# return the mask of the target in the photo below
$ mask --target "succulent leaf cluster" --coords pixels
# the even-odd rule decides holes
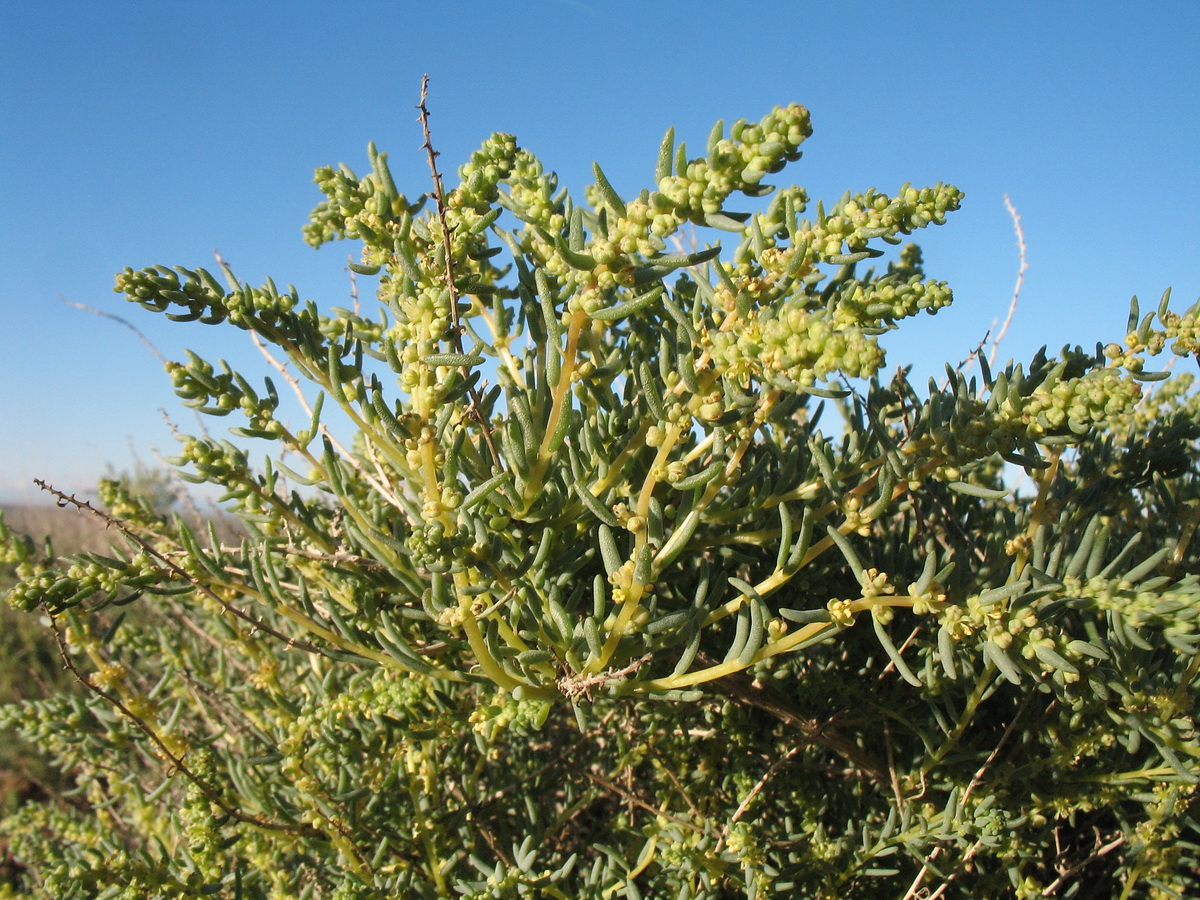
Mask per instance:
[[[1088,352],[1078,347],[970,376],[961,367],[919,389],[903,367],[885,379],[883,342],[904,319],[950,306],[951,288],[927,277],[911,232],[946,221],[963,197],[952,185],[859,191],[810,213],[807,191],[765,183],[797,160],[811,129],[807,109],[791,104],[753,122],[717,123],[699,158],[666,133],[651,187],[626,200],[599,168],[579,202],[512,135],[493,134],[458,172],[458,184],[409,199],[373,144],[365,176],[345,166],[317,169],[321,200],[303,234],[313,247],[346,238],[362,245],[356,274],[377,279],[377,312],[324,307],[270,281],[256,288],[197,267],[125,269],[116,289],[149,313],[250,332],[274,354],[305,412],[295,421],[275,386],[190,354],[167,371],[186,406],[235,422],[228,438],[182,435],[175,464],[184,479],[217,486],[242,525],[239,540],[155,511],[119,484],[105,483],[97,506],[61,493],[59,501],[105,517],[115,533],[111,552],[60,559],[0,525],[1,561],[18,576],[7,602],[43,615],[86,693],[30,700],[0,713],[77,779],[74,801],[24,807],[4,825],[36,896],[446,897],[898,897],[959,890],[1027,898],[1097,883],[1102,897],[1186,896],[1200,889],[1196,799],[1200,744],[1193,715],[1200,658],[1198,407],[1190,376],[1144,370],[1164,350],[1195,359],[1197,309],[1131,315],[1127,339]]]

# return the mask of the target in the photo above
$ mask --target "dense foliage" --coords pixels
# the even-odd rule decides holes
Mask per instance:
[[[195,356],[168,367],[179,396],[204,413],[237,418],[236,439],[183,435],[177,464],[184,478],[219,486],[247,532],[240,545],[161,514],[117,482],[104,483],[97,506],[59,494],[112,524],[114,549],[58,559],[4,530],[5,561],[20,575],[8,603],[45,616],[70,668],[90,689],[10,706],[2,713],[75,780],[70,796],[24,806],[2,824],[29,894],[52,897],[672,897],[1196,896],[1200,891],[1195,789],[1200,763],[1196,724],[1200,409],[1190,376],[1142,369],[1159,352],[1197,357],[1197,311],[1133,313],[1123,342],[1047,355],[993,373],[982,356],[920,389],[902,368],[885,375],[879,338],[903,319],[950,304],[950,287],[923,274],[920,251],[903,236],[946,218],[962,197],[951,185],[855,193],[811,211],[804,189],[768,187],[810,134],[809,112],[794,104],[713,132],[698,158],[666,133],[652,189],[622,200],[599,169],[580,203],[509,134],[490,137],[443,191],[426,129],[433,190],[414,200],[398,191],[383,154],[370,149],[371,174],[323,167],[308,242],[360,241],[360,276],[378,276],[378,311],[319,307],[287,291],[177,266],[124,270],[116,285],[135,304],[173,319],[246,330],[271,351],[307,415],[290,425],[276,388]]]

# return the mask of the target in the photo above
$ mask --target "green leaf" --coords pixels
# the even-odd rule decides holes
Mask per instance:
[[[667,130],[661,143],[655,171],[655,181],[657,185],[672,174],[672,165],[674,153],[674,142],[675,130],[673,126]]]
[[[953,491],[963,495],[995,500],[1008,496],[1010,492],[1005,489],[994,489],[962,481],[956,481],[946,485]]]
[[[606,177],[598,163],[593,163],[593,170],[597,185],[606,204],[621,218],[626,218],[627,212],[625,204]]]
[[[991,640],[985,640],[981,645],[984,657],[995,666],[1008,681],[1018,686],[1021,682],[1021,675],[1020,670],[1004,650]]]
[[[422,357],[422,362],[430,366],[465,367],[480,365],[484,360],[482,356],[475,354],[453,353],[436,353]]]
[[[660,283],[650,290],[629,300],[611,307],[603,308],[590,313],[592,319],[609,322],[618,321],[633,315],[650,306],[662,296],[664,288]]]

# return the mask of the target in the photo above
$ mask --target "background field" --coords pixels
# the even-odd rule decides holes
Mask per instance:
[[[49,631],[41,625],[35,615],[14,611],[6,603],[0,603],[0,705],[21,699],[38,699],[63,689],[76,689],[63,665]],[[120,546],[120,537],[99,518],[73,509],[61,509],[51,504],[0,505],[6,526],[41,544],[48,536],[55,554],[65,556],[86,551],[106,553],[113,544]],[[58,790],[65,786],[46,766],[35,751],[11,733],[0,730],[0,816],[22,801],[44,799],[47,789]],[[181,512],[190,518],[198,514],[214,517],[222,534],[231,539],[235,536],[233,522],[214,509],[192,510],[183,502]],[[163,490],[172,483],[164,473],[143,468],[133,477],[148,490]],[[0,591],[14,583],[10,573],[0,567]],[[136,604],[128,609],[128,614],[136,616],[142,613]],[[176,505],[160,493],[159,501],[167,506]],[[3,855],[3,838],[0,834],[0,859]]]
[[[71,691],[73,682],[66,672],[50,634],[33,615],[14,611],[6,604],[0,602],[0,705],[23,699],[39,699],[64,689]],[[8,729],[0,729],[0,818],[23,802],[37,802],[68,786],[46,764],[36,751]],[[86,550],[103,551],[109,539],[99,521],[46,505],[10,506],[1,508],[7,526],[28,535],[51,536],[56,553],[71,553]],[[0,834],[0,884],[6,876],[4,835]],[[0,568],[0,590],[10,587],[13,578]]]

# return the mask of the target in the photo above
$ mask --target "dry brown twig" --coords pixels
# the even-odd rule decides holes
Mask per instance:
[[[992,345],[988,358],[989,367],[994,364],[1000,343],[1006,334],[1014,318],[1028,265],[1026,257],[1027,247],[1019,214],[1006,193],[1004,197],[1005,205],[1012,219],[1018,244],[1019,264],[1017,278],[1006,316],[1002,324],[996,319],[972,352],[955,368],[960,374],[968,372],[978,359],[990,340]],[[998,324],[1000,327],[994,338],[990,337]]]
[[[1020,216],[1008,195],[1004,194],[1005,205],[1013,221],[1014,229],[1018,244],[1019,258],[1019,267],[1015,286],[1006,317],[999,331],[992,342],[992,347],[988,359],[989,365],[994,364],[999,345],[1013,320],[1018,303],[1028,265],[1026,255],[1027,247]]]
[[[1060,889],[1066,885],[1068,879],[1075,875],[1091,862],[1101,859],[1126,843],[1126,835],[1120,835],[1102,846],[1099,845],[1100,838],[1097,833],[1097,848],[1084,859],[1068,867],[1059,868],[1058,877],[1044,889],[1045,896],[1051,897],[1057,894]]]
[[[230,603],[166,556],[119,519],[85,501],[59,491],[42,479],[34,479],[36,485],[54,496],[59,507],[73,506],[82,511],[96,516],[105,521],[108,525],[117,529],[145,553],[157,560],[175,576],[189,583],[197,590],[231,614],[249,623],[255,630],[264,632],[280,640],[289,648],[295,648],[311,653],[325,655],[321,649],[303,640],[283,634],[262,620]]]
[[[100,687],[84,676],[75,665],[55,616],[50,616],[51,627],[61,657],[65,666],[76,680],[88,690],[98,695],[115,708],[154,743],[158,751],[176,771],[180,772],[190,781],[216,806],[233,819],[265,830],[276,831],[308,837],[322,837],[321,833],[306,825],[288,825],[263,819],[246,814],[227,803],[213,787],[205,782],[189,769],[183,759],[171,752],[161,736],[133,711],[115,694]]]
[[[565,698],[572,699],[581,696],[590,699],[595,689],[615,680],[632,674],[638,670],[641,666],[653,657],[649,653],[619,670],[609,670],[597,674],[585,676],[570,676],[559,679],[557,685]]]
[[[714,688],[724,694],[761,710],[800,732],[811,743],[815,743],[833,752],[852,765],[850,772],[857,777],[868,777],[881,784],[887,777],[886,769],[868,752],[836,729],[833,724],[837,716],[821,722],[806,717],[788,701],[767,686],[742,671],[721,677],[712,683]],[[715,665],[716,661],[702,652],[696,657],[705,665]]]
[[[404,511],[404,506],[394,492],[386,485],[381,466],[376,462],[376,474],[380,477],[374,477],[366,471],[360,461],[352,454],[323,422],[319,422],[317,427],[320,434],[329,441],[341,458],[397,509]],[[270,351],[257,331],[251,330],[250,335],[252,341],[267,362],[286,381],[306,415],[312,418],[313,410],[296,376]],[[231,268],[218,250],[214,249],[212,253],[231,286],[236,288],[239,283]],[[353,300],[356,314],[358,310],[357,286],[351,271]]]
[[[737,823],[748,810],[754,800],[765,787],[770,779],[784,766],[800,753],[805,744],[797,744],[788,753],[773,762],[741,803],[728,823],[724,826],[714,854],[719,854],[723,849],[732,826]]]
[[[122,325],[133,333],[150,351],[159,361],[166,365],[168,360],[149,339],[146,335],[130,322],[124,318],[87,305],[60,296],[60,301],[66,305],[102,318],[108,319]]]
[[[445,282],[449,292],[453,340],[457,353],[463,354],[462,336],[463,329],[459,320],[458,303],[459,296],[454,274],[450,233],[447,220],[445,194],[440,173],[436,164],[438,153],[432,146],[427,99],[429,75],[425,74],[422,80],[420,102],[417,107],[424,137],[422,148],[426,151],[434,187],[434,198],[441,228],[443,249],[445,260]],[[493,439],[490,425],[482,413],[482,398],[476,385],[469,389],[471,417],[479,424],[497,469],[503,469],[502,461]]]

